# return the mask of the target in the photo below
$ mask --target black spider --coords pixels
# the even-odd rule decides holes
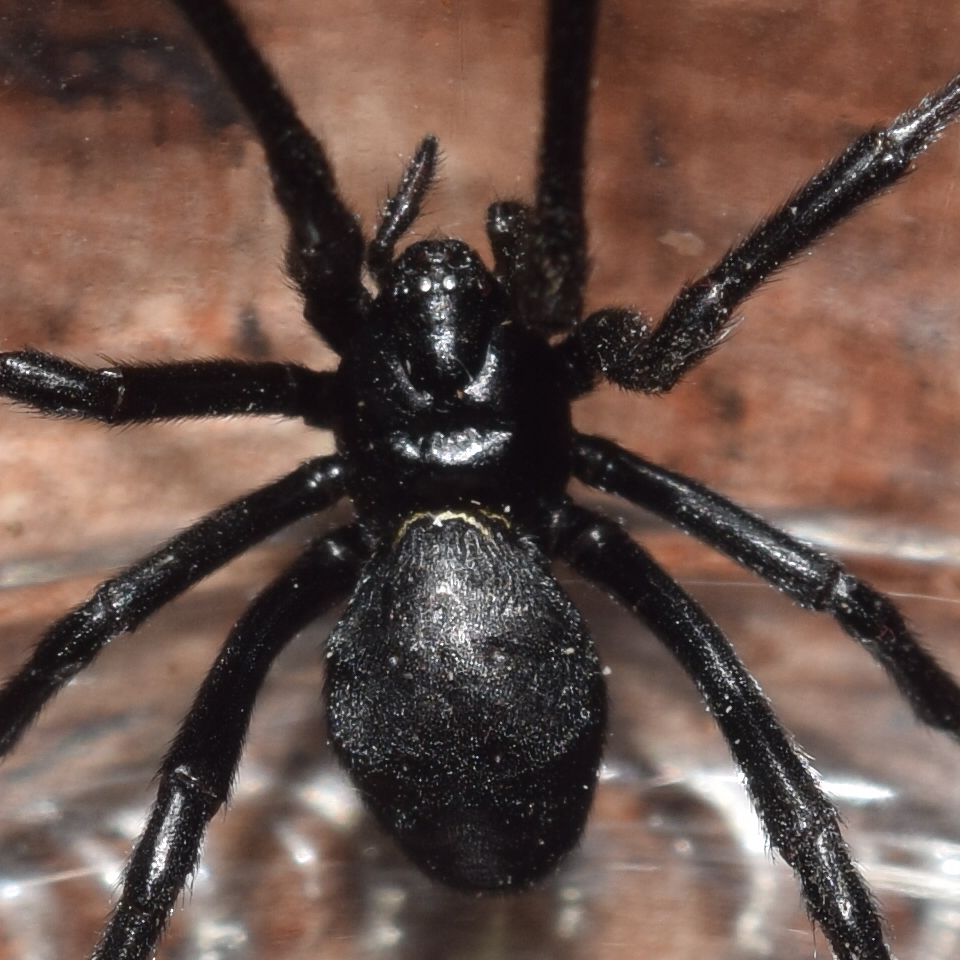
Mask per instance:
[[[157,802],[130,862],[120,900],[94,955],[112,960],[148,955],[197,860],[205,826],[228,795],[256,694],[273,659],[297,631],[344,596],[352,599],[327,644],[326,713],[335,750],[379,822],[427,874],[466,890],[519,890],[546,875],[577,842],[590,806],[603,742],[606,707],[602,672],[581,618],[547,569],[559,557],[626,604],[670,649],[698,687],[740,767],[772,843],[797,874],[810,913],[842,960],[890,960],[877,912],[841,837],[836,811],[725,637],[693,600],[616,524],[572,503],[564,493],[570,478],[629,499],[718,548],[810,609],[826,610],[885,667],[922,722],[960,734],[960,689],[917,643],[892,603],[826,557],[696,483],[571,428],[570,403],[604,378],[638,392],[664,393],[720,343],[744,299],[770,274],[903,174],[960,108],[960,77],[882,130],[863,135],[701,279],[683,289],[658,325],[618,307],[581,317],[587,268],[583,200],[583,153],[596,5],[592,0],[554,0],[550,14],[543,128],[535,203],[497,202],[487,212],[494,272],[460,240],[422,240],[395,257],[395,246],[414,221],[435,175],[438,144],[424,139],[368,244],[339,196],[324,155],[223,0],[175,0],[222,70],[263,140],[278,201],[291,224],[287,268],[303,297],[305,317],[342,358],[336,373],[318,373],[293,364],[214,361],[90,370],[33,350],[0,354],[0,392],[43,412],[120,423],[210,415],[281,414],[334,432],[339,453],[307,462],[291,474],[214,512],[114,579],[47,631],[26,666],[0,690],[0,752],[9,751],[46,702],[106,645],[240,552],[285,525],[350,497],[358,520],[317,540],[256,599],[231,632],[163,764]]]

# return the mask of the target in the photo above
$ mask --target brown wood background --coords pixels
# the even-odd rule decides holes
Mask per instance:
[[[278,270],[284,234],[265,179],[260,153],[167,3],[5,1],[1,33],[9,62],[1,109],[0,181],[3,347],[32,345],[84,360],[268,355],[331,363],[299,319],[297,305]],[[606,389],[580,405],[577,421],[760,507],[886,515],[955,532],[960,528],[957,344],[957,135],[949,132],[905,185],[873,205],[749,303],[736,336],[666,401],[643,400]],[[863,127],[890,118],[951,75],[957,66],[956,5],[834,2],[621,2],[605,4],[591,143],[590,209],[594,268],[589,304],[631,303],[657,316],[683,280],[699,273]],[[538,111],[540,5],[507,2],[364,2],[344,4],[288,1],[244,4],[244,12],[306,117],[324,136],[348,200],[368,223],[421,135],[438,134],[446,156],[442,180],[419,230],[461,236],[483,248],[483,210],[496,197],[529,195]],[[291,424],[248,423],[165,425],[112,433],[96,426],[48,423],[4,411],[0,556],[39,554],[170,527],[281,471],[326,441]],[[136,51],[133,30],[159,36],[171,52]]]
[[[335,362],[304,326],[280,270],[284,228],[271,199],[259,149],[170,5],[160,0],[0,0],[0,349],[34,346],[85,361],[230,356]],[[903,601],[914,620],[954,667],[960,491],[960,126],[924,155],[908,181],[869,207],[746,304],[737,334],[668,398],[650,401],[605,388],[578,406],[577,422],[831,543],[885,588],[927,598]],[[724,767],[724,753],[683,681],[649,644],[636,653],[632,626],[587,595],[613,674],[619,712],[596,826],[565,879],[523,900],[470,903],[426,887],[380,850],[369,824],[348,835],[315,827],[329,865],[307,884],[282,842],[294,788],[244,792],[211,858],[220,898],[202,886],[170,942],[191,957],[212,937],[224,956],[810,957],[815,947],[789,876],[755,868],[695,785],[698,772]],[[960,8],[955,3],[836,0],[610,0],[604,6],[590,148],[591,307],[626,302],[658,315],[681,283],[704,269],[862,128],[891,118],[960,69]],[[444,149],[443,179],[418,230],[460,236],[483,249],[483,212],[491,199],[530,194],[538,112],[542,6],[511,0],[243,0],[241,10],[309,122],[323,135],[347,199],[368,224],[422,134],[437,133]],[[0,416],[0,621],[8,624],[0,659],[8,672],[46,620],[81,598],[106,569],[229,498],[330,447],[328,437],[291,422],[236,421],[158,425],[111,432],[96,425],[52,422],[6,407]],[[45,881],[33,915],[19,900],[0,913],[8,956],[29,956],[30,936],[48,935],[53,956],[81,956],[106,910],[107,891],[73,847],[91,832],[119,857],[129,840],[111,811],[146,796],[147,779],[228,623],[289,548],[282,543],[237,566],[149,628],[145,641],[112,650],[5,766],[7,862]],[[894,786],[898,805],[844,809],[884,897],[902,959],[960,956],[943,915],[960,902],[956,889],[890,880],[881,870],[919,855],[875,846],[905,830],[957,845],[958,760],[942,740],[916,730],[867,660],[824,621],[805,617],[738,580],[736,587],[699,586],[822,769]],[[306,648],[284,662],[250,750],[289,786],[306,756],[323,770],[322,733],[312,725],[319,680],[315,653]],[[737,574],[681,538],[650,531],[656,549],[686,581],[729,580]],[[221,903],[242,931],[216,919]],[[742,932],[756,917],[766,940]],[[756,890],[778,891],[760,911]]]

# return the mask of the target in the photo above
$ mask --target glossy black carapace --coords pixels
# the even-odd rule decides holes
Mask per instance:
[[[537,189],[533,204],[499,200],[486,213],[493,268],[460,240],[432,239],[395,250],[419,212],[437,170],[437,142],[425,137],[369,241],[339,195],[328,161],[225,0],[173,0],[199,36],[261,137],[279,205],[290,223],[287,270],[302,296],[305,318],[342,358],[336,372],[316,372],[295,364],[223,360],[89,369],[31,350],[0,354],[0,393],[43,412],[116,424],[217,415],[285,415],[334,432],[338,449],[207,516],[96,590],[92,598],[49,628],[24,667],[0,690],[0,751],[8,752],[47,701],[110,642],[239,553],[286,525],[349,497],[357,519],[309,544],[295,563],[258,596],[230,633],[162,765],[157,801],[127,868],[120,900],[94,953],[101,960],[147,958],[197,862],[206,825],[228,797],[255,699],[271,662],[299,629],[343,598],[350,600],[327,644],[325,696],[331,741],[371,812],[426,874],[472,892],[519,890],[546,875],[576,845],[586,820],[601,761],[606,710],[602,670],[584,622],[548,568],[558,558],[626,604],[679,659],[724,735],[774,847],[796,871],[808,908],[840,960],[891,960],[876,908],[841,836],[838,816],[810,768],[714,621],[617,524],[573,503],[566,492],[570,479],[622,496],[716,547],[808,608],[827,612],[878,660],[925,723],[960,735],[960,690],[910,633],[894,604],[828,558],[698,484],[571,427],[570,404],[603,378],[645,394],[666,392],[721,343],[741,303],[771,274],[903,174],[960,108],[960,77],[884,128],[865,133],[701,278],[683,289],[657,325],[630,309],[610,308],[583,317],[587,241],[583,209],[584,150],[597,0],[551,0]]]

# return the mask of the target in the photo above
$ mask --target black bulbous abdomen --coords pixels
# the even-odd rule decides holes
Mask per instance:
[[[447,514],[417,516],[406,524],[394,545],[372,559],[343,617],[328,641],[326,694],[329,729],[336,752],[382,825],[427,873],[453,886],[473,890],[521,889],[550,872],[579,839],[592,798],[603,741],[606,707],[601,669],[584,624],[534,546],[513,536],[500,520],[479,514]]]

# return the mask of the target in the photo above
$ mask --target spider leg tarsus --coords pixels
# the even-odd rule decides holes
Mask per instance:
[[[960,76],[953,78],[939,90],[925,97],[917,107],[903,112],[886,130],[889,139],[912,158],[916,157],[934,142],[960,110]]]

